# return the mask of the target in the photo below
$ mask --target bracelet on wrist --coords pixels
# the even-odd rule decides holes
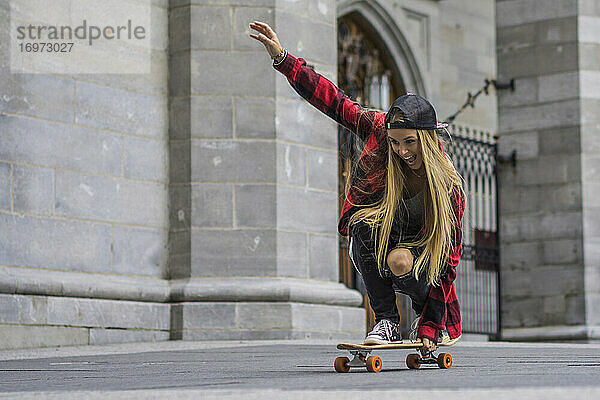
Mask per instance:
[[[276,66],[282,63],[285,59],[287,55],[287,51],[286,49],[282,49],[282,51],[277,55],[273,58],[274,64]]]

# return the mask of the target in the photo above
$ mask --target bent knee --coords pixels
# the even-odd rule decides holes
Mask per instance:
[[[402,248],[398,248],[389,253],[387,260],[387,264],[393,274],[397,276],[403,275],[409,273],[412,269],[412,256],[409,250]]]

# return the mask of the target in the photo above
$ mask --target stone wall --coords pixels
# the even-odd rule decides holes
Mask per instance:
[[[453,114],[466,101],[468,91],[473,94],[485,84],[485,79],[494,79],[496,75],[496,61],[495,2],[491,0],[445,0],[440,2],[439,20],[440,24],[440,35],[439,56],[433,56],[432,62],[439,64],[440,82],[440,103],[438,109],[439,117],[443,119]],[[489,95],[482,94],[477,99],[474,108],[468,108],[457,117],[456,122],[462,126],[472,129],[479,129],[494,133],[497,129],[497,98],[494,89],[490,88]]]
[[[503,336],[509,339],[580,338],[598,337],[593,327],[598,321],[598,264],[593,255],[597,246],[597,189],[594,171],[598,162],[597,149],[598,125],[596,113],[599,105],[594,87],[597,80],[597,59],[598,7],[595,1],[548,1],[542,6],[539,2],[528,0],[497,1],[498,63],[499,79],[516,78],[516,92],[499,92],[499,153],[505,156],[516,150],[517,160],[515,168],[506,163],[500,171],[500,186],[502,314]]]
[[[102,52],[102,46],[90,47],[89,57],[78,59],[78,72],[56,74],[67,65],[43,63],[43,58],[10,59],[9,18],[18,23],[53,23],[53,15],[76,23],[75,7],[66,13],[68,2],[59,2],[40,11],[28,1],[7,3],[0,12],[2,44],[0,55],[0,80],[3,86],[0,101],[0,220],[3,227],[0,231],[0,287],[3,294],[0,331],[2,347],[99,343],[127,340],[164,340],[168,338],[169,322],[168,306],[160,303],[169,296],[163,280],[167,272],[167,100],[166,93],[167,61],[165,30],[167,23],[167,1],[146,1],[152,23],[150,42],[151,74],[117,74],[85,73],[101,57],[110,62]],[[117,55],[121,62],[146,63],[134,47]]]
[[[305,57],[321,74],[336,80],[335,2],[293,2],[270,1],[208,5],[180,0],[172,5],[170,17],[170,70],[181,72],[170,75],[171,155],[171,263],[170,278],[175,289],[172,319],[172,337],[186,339],[298,338],[303,337],[361,337],[364,324],[364,310],[360,309],[361,296],[338,283],[337,216],[337,131],[335,123],[298,96],[284,77],[272,68],[272,62],[262,45],[249,37],[249,23],[256,19],[271,24],[284,46],[297,57]]]
[[[185,339],[322,338],[359,339],[364,333],[364,311],[359,307],[362,297],[338,283],[337,200],[337,126],[303,100],[275,70],[261,45],[248,37],[250,20],[262,20],[272,25],[291,54],[304,58],[321,74],[336,82],[336,17],[360,1],[283,1],[277,0],[201,2],[194,0],[145,0],[151,11],[150,74],[57,73],[61,65],[23,62],[16,67],[9,62],[9,7],[0,7],[0,79],[3,89],[0,101],[0,240],[4,245],[0,251],[0,342],[4,348],[149,340]],[[442,118],[460,107],[468,91],[480,87],[484,77],[495,74],[489,42],[493,37],[491,1],[386,1],[360,3],[379,13],[379,24],[392,22],[397,30],[384,32],[389,42],[400,38],[409,58],[410,81],[435,103]],[[488,97],[462,116],[461,124],[494,131],[494,97]],[[27,21],[59,15],[56,11],[70,0],[63,0],[45,13],[33,13],[20,3],[12,17]],[[145,62],[133,46],[114,59],[134,64]],[[99,49],[82,60],[89,65],[111,56]]]
[[[257,19],[271,23],[283,37],[290,34],[307,53],[316,54],[320,69],[335,71],[335,41],[317,40],[335,33],[333,1],[325,10],[307,2],[282,3],[275,1],[210,5],[194,1],[148,1],[142,4],[150,9],[150,58],[142,59],[134,47],[107,56],[100,47],[94,47],[78,67],[83,71],[105,56],[134,65],[149,61],[148,74],[61,73],[68,66],[10,59],[10,47],[2,46],[0,117],[2,140],[0,155],[0,218],[5,228],[1,230],[0,283],[1,300],[0,333],[2,348],[147,340],[189,339],[339,337],[346,339],[362,337],[365,317],[360,295],[338,284],[336,188],[337,161],[335,124],[304,103],[272,67],[267,53],[248,36],[248,22]],[[73,13],[41,13],[25,0],[0,9],[2,38],[11,38],[9,20],[51,22],[51,17],[76,20],[75,9],[65,0],[55,5]]]

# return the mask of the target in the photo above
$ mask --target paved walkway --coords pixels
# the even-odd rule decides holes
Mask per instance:
[[[147,343],[9,351],[0,352],[0,398],[97,399],[115,398],[132,399],[149,398],[256,399],[273,398],[347,399],[360,398],[393,399],[406,395],[425,398],[504,399],[542,399],[555,398],[600,399],[600,344],[546,344],[479,342],[461,342],[446,351],[453,354],[454,366],[448,370],[425,366],[418,370],[407,370],[405,363],[406,351],[389,350],[376,353],[383,359],[383,370],[379,373],[369,373],[362,369],[353,369],[350,373],[338,374],[333,369],[333,359],[346,353],[338,350],[333,343],[297,341],[257,341],[251,342],[177,342]]]

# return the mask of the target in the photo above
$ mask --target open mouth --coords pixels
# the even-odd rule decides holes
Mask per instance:
[[[413,155],[409,157],[402,157],[403,160],[410,166],[414,165],[416,160],[416,155]]]

